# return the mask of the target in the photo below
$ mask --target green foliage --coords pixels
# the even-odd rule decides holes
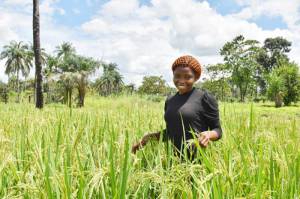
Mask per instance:
[[[300,96],[300,80],[299,67],[297,64],[293,63],[287,63],[279,67],[279,73],[283,80],[284,86],[285,87],[284,92],[283,98],[284,104],[288,106],[289,105],[293,102],[295,103],[299,100]]]
[[[48,65],[43,72],[46,78],[46,82],[47,90],[50,92],[55,90],[59,91],[63,90],[62,94],[63,102],[67,104],[70,108],[72,106],[72,102],[74,90],[75,88],[77,91],[77,106],[80,107],[84,106],[84,101],[88,84],[88,77],[92,74],[99,68],[102,63],[90,57],[86,57],[76,54],[76,51],[72,44],[65,41],[62,45],[56,47],[56,56],[48,56],[47,61]],[[62,99],[56,97],[52,94],[47,94],[48,101],[56,101]],[[56,79],[58,85],[53,88],[50,87],[55,79]]]
[[[135,85],[133,83],[129,83],[131,84],[125,85],[123,86],[122,91],[124,94],[131,95],[136,91]]]
[[[18,103],[20,101],[19,97],[21,92],[19,83],[20,75],[20,71],[25,78],[29,75],[30,69],[32,62],[32,57],[29,48],[29,46],[25,44],[21,41],[21,42],[12,41],[8,44],[10,45],[4,45],[3,50],[0,55],[0,59],[4,59],[6,60],[5,65],[6,69],[5,70],[5,74],[10,75],[16,75],[16,86],[18,94],[16,102],[17,101]]]
[[[269,78],[269,86],[268,93],[269,97],[273,100],[277,98],[281,98],[286,106],[289,106],[292,102],[296,103],[299,100],[300,96],[300,80],[299,69],[298,64],[285,62],[277,68],[272,71]]]
[[[31,65],[32,59],[31,55],[30,57],[29,47],[21,41],[22,42],[11,41],[9,44],[4,46],[0,56],[0,59],[6,59],[5,68],[6,66],[5,73],[9,75],[13,74],[17,75],[19,78],[19,72],[22,72],[23,76],[27,76],[29,73]]]
[[[286,53],[290,52],[292,43],[282,37],[276,37],[274,38],[268,38],[264,41],[264,45],[257,58],[258,62],[262,65],[267,72],[269,72],[274,68],[279,66],[278,60],[282,60],[289,61],[289,59]]]
[[[2,102],[7,103],[8,103],[9,95],[8,87],[4,82],[3,84],[0,80],[0,98]]]
[[[264,45],[261,48],[258,41],[245,39],[241,34],[224,45],[220,51],[224,59],[224,63],[209,65],[204,67],[204,72],[208,74],[209,78],[204,81],[202,85],[195,85],[211,91],[220,101],[236,101],[239,97],[239,101],[252,100],[257,102],[263,100],[267,97],[274,100],[272,86],[276,87],[277,82],[276,78],[268,83],[268,75],[275,69],[284,66],[289,62],[288,54],[291,49],[291,42],[282,37],[268,38],[264,41]],[[98,93],[103,96],[125,94],[133,94],[136,90],[133,85],[124,85],[123,77],[118,70],[117,64],[113,63],[104,63],[89,57],[85,57],[77,54],[76,50],[72,44],[67,41],[56,47],[55,55],[47,55],[43,48],[41,49],[43,69],[44,82],[43,87],[46,94],[46,103],[61,101],[70,104],[69,99],[77,99],[77,107],[83,107],[85,96],[88,90]],[[32,60],[34,59],[33,46],[18,42],[13,41],[4,47],[1,55],[1,59],[6,59],[6,68],[5,72],[9,75],[8,90],[15,95],[17,92],[17,102],[20,95],[23,91],[34,89],[34,84],[26,79],[32,65]],[[143,85],[138,88],[138,92],[142,94],[153,95],[166,95],[175,93],[176,89],[168,86],[161,76],[144,76]],[[284,81],[285,89],[281,96],[283,101],[287,105],[298,100],[297,93],[298,88],[294,69],[289,69],[290,73],[282,78],[290,80]],[[93,83],[89,83],[89,78],[101,65],[103,68],[103,74]],[[21,80],[20,75],[25,77],[24,81]],[[266,91],[270,84],[269,92]],[[151,100],[157,97],[149,97]],[[72,96],[67,98],[71,92]]]
[[[289,59],[286,53],[290,52],[292,43],[282,37],[276,37],[274,38],[268,38],[264,41],[264,45],[263,46],[260,50],[258,54],[257,59],[258,62],[261,66],[257,72],[257,74],[256,81],[258,82],[262,95],[266,94],[267,81],[267,77],[272,70],[280,66],[280,62],[283,60],[288,63]]]
[[[268,83],[269,85],[267,94],[269,99],[275,102],[275,106],[277,107],[281,107],[282,105],[282,101],[283,93],[285,88],[284,87],[284,81],[282,77],[282,76],[279,75],[277,70],[275,70],[270,74]]]
[[[120,94],[124,85],[123,80],[122,81],[123,77],[119,72],[118,69],[117,64],[113,63],[108,63],[110,64],[103,63],[102,65],[103,69],[103,73],[101,77],[97,79],[96,80],[94,85],[98,91],[100,95],[105,96],[107,96],[113,94]]]
[[[207,80],[195,86],[201,88],[202,88],[210,91],[218,100],[225,101],[225,99],[227,99],[231,96],[231,92],[229,82],[224,79],[219,79],[217,80]]]
[[[222,101],[224,101],[230,97],[231,91],[230,86],[231,88],[230,81],[231,83],[230,75],[230,71],[226,64],[219,64],[221,63],[213,65],[208,65],[206,68],[208,73],[209,79],[204,79],[204,83],[199,83],[195,86],[197,87],[206,89],[213,93],[216,98]]]
[[[142,94],[156,95],[157,94],[165,95],[167,93],[168,89],[167,84],[166,86],[166,81],[161,77],[163,76],[145,76],[143,79],[142,85],[139,87],[138,92]]]
[[[247,40],[241,35],[233,39],[233,41],[226,43],[221,50],[220,55],[224,56],[224,60],[227,67],[226,68],[230,71],[231,75],[231,79],[234,85],[238,86],[240,93],[240,101],[244,101],[248,90],[254,82],[254,78],[256,71],[259,66],[257,62],[255,61],[258,53],[259,52],[258,41],[254,40]]]

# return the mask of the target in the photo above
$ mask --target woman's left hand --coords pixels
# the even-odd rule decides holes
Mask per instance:
[[[205,132],[201,132],[198,137],[198,139],[200,146],[205,147],[205,149],[208,145],[210,141],[210,131],[203,131]]]

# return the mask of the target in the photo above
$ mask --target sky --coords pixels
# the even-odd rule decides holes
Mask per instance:
[[[215,64],[224,61],[218,52],[226,42],[241,34],[247,39],[256,39],[262,43],[268,37],[282,36],[292,42],[292,51],[288,54],[292,60],[300,64],[300,0],[191,0],[40,0],[41,26],[41,45],[49,53],[54,53],[55,47],[65,41],[71,42],[76,49],[78,54],[93,57],[100,60],[117,63],[125,82],[140,85],[144,76],[149,75],[161,75],[172,87],[172,76],[171,65],[177,57],[188,54],[196,57],[204,68],[209,64]],[[32,42],[32,0],[0,0],[0,50],[12,40],[28,42]],[[7,82],[7,77],[4,73],[4,59],[0,63],[0,81]],[[94,78],[100,75],[101,71],[95,73]],[[206,78],[205,71],[201,78]],[[33,75],[34,67],[31,73]]]

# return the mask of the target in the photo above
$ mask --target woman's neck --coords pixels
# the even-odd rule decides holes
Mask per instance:
[[[181,92],[182,91],[178,91],[179,94],[182,95],[188,93],[193,90],[194,87],[189,88],[191,89]]]

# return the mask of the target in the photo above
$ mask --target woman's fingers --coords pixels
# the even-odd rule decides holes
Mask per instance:
[[[203,136],[203,137],[200,141],[200,145],[204,147],[207,147],[209,142],[209,138],[207,136]]]
[[[140,146],[140,143],[136,143],[138,144],[134,144],[132,147],[132,152],[134,155],[139,148]]]
[[[206,147],[208,146],[209,140],[210,139],[205,139],[203,143],[203,146]]]
[[[133,144],[131,151],[134,155],[136,152],[135,144],[134,146]]]

